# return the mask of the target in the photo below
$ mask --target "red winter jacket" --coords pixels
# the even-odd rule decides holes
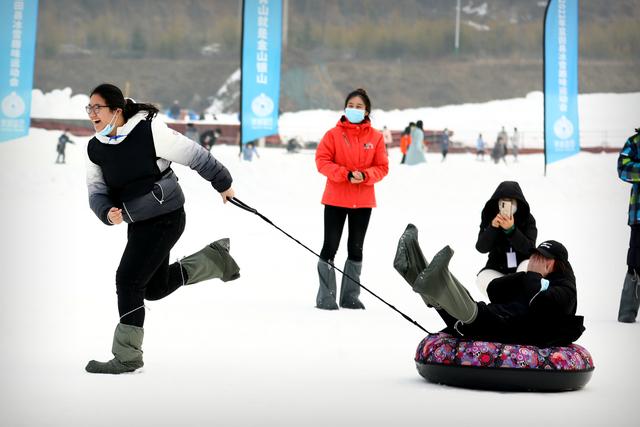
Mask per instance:
[[[326,185],[322,200],[322,204],[340,207],[351,208],[371,208],[376,206],[374,184],[388,174],[388,159],[382,134],[371,127],[370,121],[367,117],[363,123],[355,124],[350,122],[343,116],[334,128],[328,131],[320,142],[316,152],[316,164],[319,172],[327,177]],[[351,184],[348,179],[348,173],[359,170],[365,174],[365,181],[360,184]]]

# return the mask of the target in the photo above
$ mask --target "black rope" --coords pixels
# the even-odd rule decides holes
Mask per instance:
[[[256,209],[249,206],[234,196],[233,198],[226,199],[232,204],[248,212],[255,214],[290,238],[313,254],[317,257],[321,259],[320,255],[276,225],[269,219],[256,210]],[[332,261],[329,261],[328,264],[348,278],[359,285],[363,289],[376,298],[401,315],[404,319],[413,324],[428,334],[432,334],[431,333],[414,320],[383,299],[356,280],[334,265]]]

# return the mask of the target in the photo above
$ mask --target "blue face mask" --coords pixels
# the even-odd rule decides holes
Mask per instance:
[[[109,133],[113,130],[113,126],[116,120],[118,112],[113,117],[109,124],[108,123],[102,131],[97,132],[98,135],[103,136],[108,136]]]
[[[353,108],[345,108],[344,113],[345,111],[345,115],[350,122],[355,124],[359,123],[363,121],[365,117],[365,110]]]

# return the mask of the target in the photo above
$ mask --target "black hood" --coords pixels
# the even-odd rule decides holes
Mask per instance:
[[[501,198],[511,198],[517,200],[517,210],[514,216],[517,221],[518,218],[527,219],[530,213],[530,208],[519,185],[516,181],[503,181],[497,188],[494,193],[484,206],[482,213],[482,223],[489,223],[498,214],[498,200]]]

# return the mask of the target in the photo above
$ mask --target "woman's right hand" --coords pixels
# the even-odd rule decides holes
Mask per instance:
[[[496,228],[500,228],[501,224],[501,215],[499,214],[497,214],[495,218],[492,220],[491,225],[492,227]]]
[[[119,224],[123,222],[122,211],[121,209],[114,207],[112,207],[108,212],[107,216],[109,221],[114,225]]]

